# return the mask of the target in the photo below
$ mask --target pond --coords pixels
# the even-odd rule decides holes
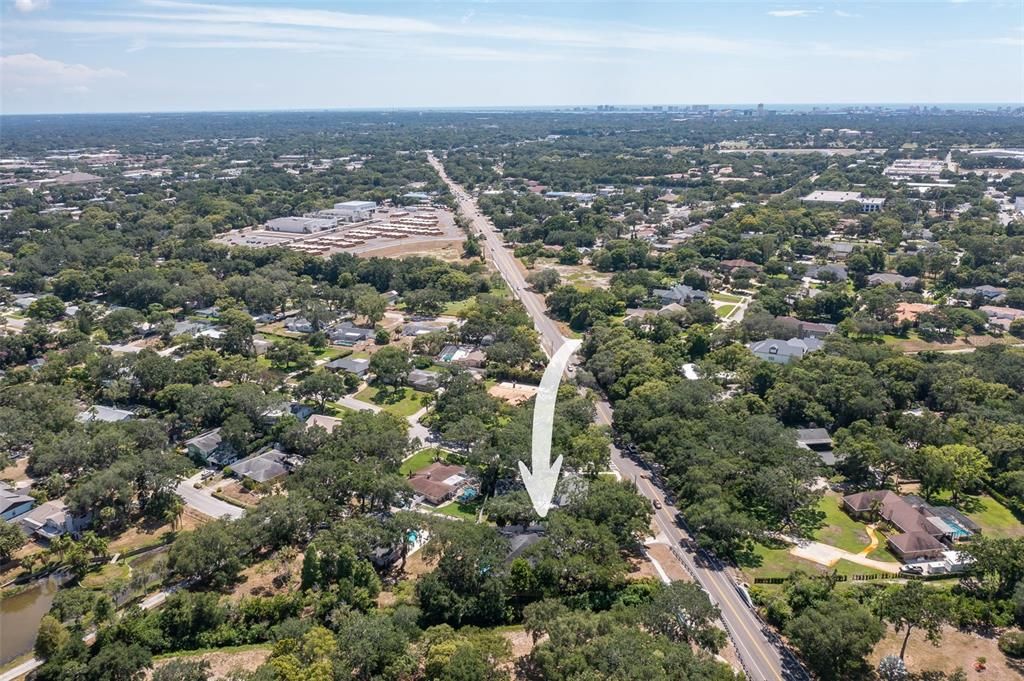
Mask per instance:
[[[0,665],[5,664],[11,660],[32,651],[41,619],[47,613],[59,587],[59,582],[55,579],[44,579],[34,583],[21,592],[0,600]]]

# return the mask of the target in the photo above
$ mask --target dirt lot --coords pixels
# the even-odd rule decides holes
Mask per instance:
[[[299,576],[303,559],[303,553],[297,553],[293,556],[275,556],[267,560],[248,567],[241,573],[242,581],[235,587],[230,596],[231,601],[238,601],[245,597],[258,594],[265,596],[288,592],[298,588],[300,583]],[[290,574],[290,578],[279,588],[274,585],[275,578]]]
[[[237,669],[248,671],[252,671],[259,667],[267,658],[271,652],[269,647],[227,652],[214,652],[193,656],[181,656],[177,659],[197,660],[202,659],[207,661],[210,665],[211,674],[209,680],[224,679],[229,673]],[[171,660],[159,660],[154,662],[154,668],[158,668]],[[148,672],[145,677],[148,681],[152,676],[152,672]]]
[[[221,485],[218,489],[223,496],[236,502],[241,505],[249,507],[253,507],[257,505],[263,495],[255,494],[245,489],[240,481],[233,481],[226,484]]]
[[[501,399],[514,406],[526,401],[533,397],[538,392],[538,387],[527,385],[504,382],[495,385],[488,390],[488,394]]]
[[[28,465],[28,457],[26,456],[0,470],[0,480],[9,481],[16,484],[25,481],[30,480],[26,470]]]
[[[571,283],[582,289],[593,288],[606,289],[610,287],[611,273],[605,273],[599,272],[587,265],[560,265],[556,260],[547,258],[537,258],[533,271],[545,269],[555,269],[561,277],[563,283]]]
[[[406,239],[404,243],[383,243],[380,247],[361,251],[352,250],[353,254],[364,258],[377,257],[388,257],[395,258],[412,255],[432,256],[439,259],[451,262],[461,260],[463,239],[416,241]]]
[[[986,638],[973,634],[961,632],[950,627],[943,627],[943,636],[938,648],[929,643],[921,632],[914,631],[911,635],[905,658],[907,668],[911,671],[938,670],[952,673],[957,667],[963,668],[969,680],[1003,681],[1019,681],[1024,675],[1024,665],[1009,660],[998,650],[996,638]],[[874,667],[883,656],[891,654],[898,655],[904,634],[896,632],[890,627],[885,638],[877,645],[870,659]],[[986,669],[980,673],[974,667],[977,657],[986,657]]]
[[[159,525],[145,525],[133,526],[114,539],[110,541],[108,549],[111,554],[128,551],[138,547],[158,542],[162,536],[174,530],[169,523]],[[209,518],[190,509],[186,508],[177,527],[177,531],[184,531],[191,530],[207,522]]]
[[[689,572],[679,564],[678,560],[675,559],[670,549],[667,545],[659,543],[653,543],[646,546],[651,557],[658,562],[670,580],[692,582],[693,579]],[[655,570],[655,575],[660,577]],[[651,568],[653,571],[653,564]]]

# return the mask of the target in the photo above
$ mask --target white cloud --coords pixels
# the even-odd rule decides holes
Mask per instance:
[[[13,5],[20,12],[25,13],[29,13],[47,8],[50,4],[50,0],[14,0]]]
[[[791,9],[787,10],[772,10],[767,12],[768,15],[781,18],[800,17],[810,16],[819,12],[819,10],[805,9]]]
[[[839,9],[835,9],[834,12],[835,16],[843,18],[860,18],[862,15],[845,11]]]
[[[51,87],[55,86],[71,89],[86,87],[91,83],[110,78],[124,77],[124,72],[108,68],[94,68],[81,64],[72,64],[45,58],[33,53],[24,53],[0,57],[0,73],[5,86],[22,87]]]

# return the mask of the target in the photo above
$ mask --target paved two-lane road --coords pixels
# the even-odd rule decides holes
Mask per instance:
[[[642,494],[649,499],[658,501],[662,508],[655,511],[655,520],[659,529],[673,545],[673,553],[677,561],[691,573],[719,607],[733,643],[749,677],[754,681],[772,681],[780,679],[808,679],[807,675],[790,653],[776,644],[773,635],[744,601],[728,571],[714,559],[705,565],[698,565],[692,556],[681,549],[680,542],[689,537],[680,526],[675,511],[666,503],[662,492],[643,476],[642,468],[613,447],[612,464],[624,478],[634,480]],[[487,258],[493,263],[530,315],[541,337],[543,347],[550,356],[565,340],[558,325],[546,315],[546,307],[543,297],[527,289],[523,268],[504,244],[501,237],[493,225],[480,211],[473,197],[447,175],[442,164],[432,153],[428,155],[430,162],[454,193],[463,214],[470,220],[474,231],[482,236]],[[612,422],[612,410],[606,401],[597,404],[597,421],[610,426]]]

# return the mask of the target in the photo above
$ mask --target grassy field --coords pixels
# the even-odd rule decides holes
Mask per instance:
[[[715,309],[716,313],[720,318],[724,318],[731,314],[736,307],[736,305],[726,304]]]
[[[471,308],[476,303],[475,298],[469,298],[464,300],[451,302],[447,303],[442,314],[454,316],[457,316]]]
[[[757,543],[754,552],[760,561],[760,565],[754,566],[743,566],[742,571],[752,585],[755,578],[775,578],[786,577],[794,571],[800,570],[810,574],[824,574],[832,570],[844,576],[875,574],[884,574],[879,571],[841,559],[833,568],[828,568],[822,565],[789,555],[789,546],[778,548],[772,548]],[[768,588],[780,588],[782,585],[759,585]]]
[[[723,293],[714,293],[711,295],[711,299],[717,301],[727,303],[738,303],[743,299],[739,296]]]
[[[819,501],[818,509],[825,514],[824,526],[815,532],[814,539],[822,543],[855,553],[859,552],[870,544],[870,539],[865,530],[863,524],[853,519],[839,507],[839,495],[832,493],[828,493]]]
[[[412,455],[401,464],[399,472],[403,475],[408,475],[425,467],[434,461],[436,456],[442,460],[446,460],[445,453],[441,450],[431,448],[422,450]]]
[[[1010,510],[991,497],[984,495],[977,497],[973,497],[965,505],[969,511],[964,514],[983,528],[983,535],[994,538],[1019,537],[1024,536],[1024,525],[1014,516]]]
[[[370,386],[355,396],[358,400],[379,406],[387,412],[403,418],[410,416],[422,408],[421,400],[422,394],[415,391],[410,388],[403,388],[396,392],[389,390],[382,395],[377,387]]]
[[[467,504],[455,501],[435,509],[436,512],[456,518],[460,518],[470,522],[476,522],[480,507],[480,501],[475,501]]]

